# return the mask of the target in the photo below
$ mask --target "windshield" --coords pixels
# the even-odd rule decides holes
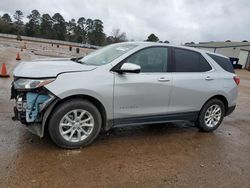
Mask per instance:
[[[104,47],[82,58],[78,60],[78,62],[90,65],[102,65],[107,64],[111,62],[122,55],[126,53],[137,46],[138,45],[132,44],[126,44],[123,43],[119,44],[115,44]]]

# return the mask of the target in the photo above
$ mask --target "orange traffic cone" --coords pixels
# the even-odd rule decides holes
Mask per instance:
[[[19,53],[18,51],[16,58],[16,60],[21,60],[21,58]]]
[[[7,74],[7,71],[5,63],[2,64],[2,65],[0,77],[5,77],[5,78],[10,76]]]

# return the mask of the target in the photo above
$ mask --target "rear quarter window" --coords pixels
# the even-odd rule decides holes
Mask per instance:
[[[226,71],[231,73],[235,73],[234,69],[229,59],[224,57],[219,56],[211,54],[207,54],[218,64]]]

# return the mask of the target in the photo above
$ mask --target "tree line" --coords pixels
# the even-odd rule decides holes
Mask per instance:
[[[52,16],[47,13],[41,15],[38,10],[34,9],[27,17],[28,22],[24,23],[24,13],[20,10],[16,10],[13,16],[14,20],[8,13],[3,14],[0,18],[0,33],[14,34],[18,36],[22,35],[26,36],[43,38],[70,41],[70,42],[87,43],[93,45],[102,46],[108,44],[119,42],[127,41],[127,37],[125,32],[122,32],[118,29],[114,29],[109,37],[104,33],[104,29],[103,22],[99,19],[93,19],[81,17],[77,19],[72,18],[67,22],[60,13],[56,13]],[[148,41],[161,42],[156,35],[152,34],[145,40]]]

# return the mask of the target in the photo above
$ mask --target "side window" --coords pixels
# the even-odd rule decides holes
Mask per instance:
[[[152,48],[147,48],[140,51],[127,58],[125,61],[131,63],[137,64],[137,65],[141,66],[141,72],[165,72],[167,68],[168,52],[168,48],[164,47],[150,47]]]
[[[216,62],[225,70],[232,73],[235,73],[234,69],[232,65],[232,64],[228,58],[226,58],[219,56],[211,54],[208,53],[209,56]]]
[[[201,54],[189,50],[181,49],[177,49],[177,47],[174,51],[175,65],[175,71],[178,72],[204,72],[208,71],[212,69],[208,62],[205,59]]]

